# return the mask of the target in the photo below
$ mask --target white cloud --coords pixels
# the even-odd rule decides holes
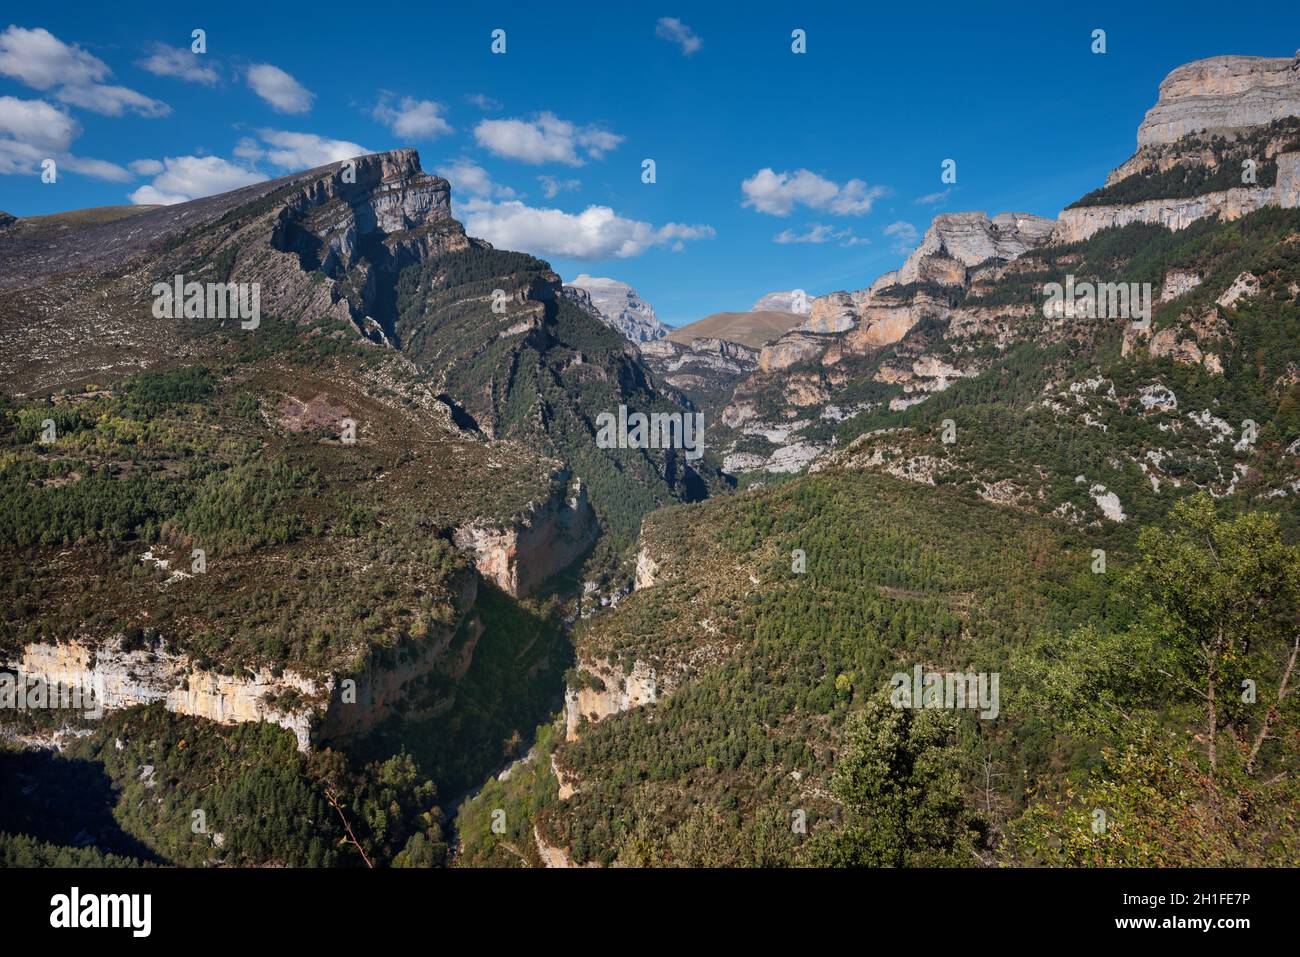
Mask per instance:
[[[256,146],[249,147],[251,141],[243,140],[234,152],[242,158],[258,159],[263,156],[277,167],[291,170],[308,169],[367,154],[374,151],[353,142],[322,137],[315,134],[299,133],[260,128],[257,133],[269,148],[262,151]]]
[[[912,224],[905,221],[896,221],[883,228],[884,235],[892,237],[895,241],[893,247],[894,251],[898,253],[907,253],[920,237],[918,231]]]
[[[741,204],[761,212],[779,216],[789,215],[798,204],[838,215],[861,215],[870,211],[875,200],[887,193],[884,187],[869,187],[861,179],[852,179],[841,186],[806,169],[777,173],[770,168],[763,168],[740,184],[746,199]]]
[[[702,45],[702,40],[691,28],[675,17],[663,17],[658,20],[655,33],[657,37],[678,44],[683,54],[689,56],[698,51]]]
[[[921,205],[930,205],[941,201],[947,198],[953,190],[949,188],[944,190],[927,194],[916,198],[914,202]]]
[[[76,45],[68,45],[44,29],[39,28],[30,30],[11,25],[0,37],[0,74],[18,79],[27,85],[39,90],[46,90],[58,85],[86,86],[106,78],[111,72],[105,63]]]
[[[237,144],[233,151],[234,155],[255,163],[265,157],[266,151],[256,139],[251,137],[242,137]]]
[[[59,87],[54,95],[61,101],[109,116],[121,116],[127,110],[149,118],[164,116],[172,111],[167,104],[125,87],[104,85],[99,82],[112,74],[106,63],[76,45],[68,45],[43,29],[26,29],[11,25],[0,37],[0,75],[12,77],[35,89],[46,90]]]
[[[556,162],[579,167],[585,163],[580,151],[590,158],[599,159],[622,142],[624,137],[592,125],[580,127],[571,122],[560,119],[550,112],[542,112],[530,121],[515,119],[479,121],[474,130],[476,141],[495,155],[537,165],[548,162]]]
[[[109,116],[120,116],[128,110],[148,118],[165,116],[171,112],[170,106],[125,87],[104,85],[92,85],[83,87],[63,87],[56,95],[61,101]]]
[[[657,227],[649,223],[623,218],[606,206],[590,206],[580,214],[570,214],[558,209],[534,208],[517,201],[498,203],[473,199],[464,205],[466,230],[472,235],[484,238],[499,248],[522,250],[536,255],[595,260],[636,256],[655,246],[667,246],[680,251],[685,241],[713,238],[715,231],[708,225],[687,225],[672,223]]]
[[[553,198],[561,192],[577,190],[581,187],[581,181],[573,178],[562,180],[546,175],[536,177],[542,186],[544,196],[549,199]]]
[[[44,159],[54,159],[60,169],[111,181],[122,182],[131,180],[131,174],[125,169],[111,162],[76,156],[67,151],[81,131],[76,121],[64,111],[41,100],[24,100],[4,95],[0,100],[0,174],[8,175],[33,173]]]
[[[139,159],[128,164],[129,168],[134,172],[140,175],[147,176],[154,176],[162,172],[164,168],[164,164],[158,160],[150,159]]]
[[[10,96],[2,96],[0,100],[0,135],[47,152],[60,152],[66,150],[80,133],[80,128],[76,121],[65,112],[41,100],[23,100]]]
[[[314,95],[289,74],[279,68],[269,64],[254,64],[248,68],[246,76],[249,87],[279,112],[295,114],[310,111]]]
[[[469,103],[486,112],[491,112],[501,109],[503,105],[499,100],[481,93],[467,94],[466,99]]]
[[[64,156],[61,162],[64,169],[103,180],[114,182],[129,182],[134,178],[131,172],[117,164],[108,161],[81,157],[69,154]]]
[[[779,244],[820,244],[839,240],[840,246],[851,246],[860,245],[870,241],[854,236],[852,228],[836,229],[832,226],[824,224],[813,224],[805,233],[798,233],[789,229],[783,231],[776,236],[773,241]]]
[[[217,71],[212,67],[204,63],[202,59],[188,48],[172,47],[156,42],[151,56],[138,62],[139,66],[149,72],[159,76],[167,76],[211,86],[218,81]]]
[[[384,124],[396,135],[405,139],[433,139],[440,135],[451,133],[453,129],[442,115],[446,108],[443,104],[428,100],[417,100],[404,96],[397,108],[393,108],[385,97],[373,110],[374,118]]]
[[[134,204],[156,204],[169,205],[231,190],[265,180],[266,176],[259,172],[247,169],[215,156],[166,157],[162,162],[163,170],[152,182],[135,190],[129,197]]]
[[[456,160],[445,162],[436,169],[436,173],[449,181],[452,187],[454,197],[464,194],[480,197],[496,197],[504,199],[514,198],[515,194],[513,189],[493,183],[488,173],[480,166],[465,157]]]

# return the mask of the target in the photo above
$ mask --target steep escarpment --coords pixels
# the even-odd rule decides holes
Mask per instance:
[[[513,597],[524,597],[549,578],[571,565],[585,554],[596,541],[599,529],[581,480],[575,480],[565,488],[563,483],[556,485],[550,497],[538,507],[532,508],[517,521],[506,526],[465,525],[456,530],[454,540],[459,547],[471,553],[479,573]]]
[[[659,380],[682,393],[704,414],[708,425],[717,423],[723,407],[727,402],[736,383],[756,368],[759,352],[736,342],[719,338],[697,337],[684,344],[666,338],[641,345],[641,353],[648,367],[655,372]]]
[[[179,357],[200,358],[222,351],[221,331],[239,330],[238,319],[196,316],[161,318],[154,313],[154,284],[182,276],[184,282],[257,284],[261,314],[305,325],[326,319],[345,322],[379,341],[391,330],[394,275],[404,264],[467,244],[462,229],[449,215],[447,181],[423,174],[413,149],[364,156],[207,198],[122,216],[100,217],[77,213],[19,221],[0,235],[0,323],[7,331],[0,349],[0,384],[19,394],[110,379]]]
[[[563,293],[561,281],[546,263],[524,254],[498,251],[474,239],[466,249],[438,256],[403,270],[397,286],[398,320],[394,330],[401,349],[455,408],[463,424],[486,435],[521,441],[566,464],[581,484],[603,528],[619,547],[629,544],[644,513],[659,505],[702,498],[721,481],[704,460],[685,448],[600,447],[596,421],[605,414],[618,417],[619,411],[686,415],[696,410],[676,392],[658,388],[637,347]]]
[[[1263,125],[1285,117],[1300,115],[1300,54],[1299,50],[1293,58],[1278,58],[1235,56],[1220,56],[1192,62],[1174,69],[1160,84],[1158,102],[1146,113],[1137,135],[1139,147],[1175,142],[1183,137],[1203,131],[1218,132]]]
[[[23,645],[20,656],[2,664],[20,680],[56,689],[75,689],[86,703],[85,710],[111,711],[160,703],[170,712],[224,724],[267,722],[291,731],[304,752],[325,741],[337,746],[371,731],[408,699],[409,686],[445,664],[445,652],[461,622],[459,618],[436,629],[420,643],[408,642],[389,650],[372,649],[359,669],[343,673],[301,673],[278,666],[257,666],[226,673],[199,666],[192,655],[170,647],[164,639],[142,648],[130,648],[121,634],[100,641],[88,636],[57,643],[39,642]],[[460,618],[470,615],[475,598],[475,576],[461,575]]]

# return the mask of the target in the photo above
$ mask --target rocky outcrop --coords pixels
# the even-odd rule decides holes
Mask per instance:
[[[650,555],[644,546],[638,551],[635,568],[634,590],[650,587],[656,583],[659,570],[659,565]]]
[[[794,331],[806,331],[820,333],[839,333],[854,328],[858,320],[858,307],[864,296],[860,293],[835,292],[813,299],[808,319],[796,327]]]
[[[44,641],[28,644],[6,667],[30,680],[38,680],[50,687],[64,686],[92,696],[96,708],[113,710],[161,702],[168,711],[225,724],[266,721],[291,731],[304,752],[319,743],[343,741],[365,734],[407,700],[410,685],[439,667],[458,626],[453,624],[430,633],[422,642],[408,642],[395,649],[377,649],[357,672],[310,675],[291,670],[259,667],[226,674],[200,667],[190,656],[165,646],[127,651],[120,637],[99,641],[84,638],[63,642]],[[457,608],[471,609],[476,597],[476,577],[469,573],[460,575]]]
[[[1191,62],[1174,69],[1160,84],[1157,103],[1146,114],[1137,134],[1138,147],[1174,142],[1184,136],[1204,130],[1212,133],[1260,125],[1288,116],[1300,115],[1300,54],[1299,50],[1294,58],[1274,58],[1239,56],[1222,56]]]
[[[507,526],[473,523],[456,528],[453,537],[456,545],[469,553],[479,573],[513,597],[524,597],[553,575],[572,564],[592,545],[598,533],[598,524],[580,480],[574,480],[567,496],[561,484],[540,507],[534,508],[514,523]]]
[[[728,340],[709,337],[696,337],[687,345],[664,339],[646,343],[641,346],[642,355],[655,370],[668,375],[668,381],[673,384],[671,375],[685,372],[739,374],[752,370],[758,362],[759,351]]]
[[[653,668],[638,661],[627,675],[604,659],[591,662],[579,661],[580,671],[585,673],[582,688],[567,688],[565,699],[566,741],[576,740],[579,723],[582,718],[595,722],[614,714],[657,701],[660,693],[659,681]]]
[[[579,867],[571,859],[565,849],[550,844],[544,839],[538,827],[534,824],[534,841],[543,867],[561,869]],[[592,868],[600,866],[595,861],[582,866]]]
[[[820,357],[832,341],[826,336],[810,333],[792,331],[784,335],[775,342],[763,347],[758,360],[759,369],[765,373],[782,370],[799,363]]]
[[[1260,279],[1249,272],[1243,272],[1237,276],[1227,290],[1219,296],[1215,303],[1226,308],[1233,306],[1240,300],[1244,298],[1250,298],[1258,295],[1260,290]]]
[[[576,291],[586,293],[585,299],[605,323],[618,331],[631,341],[639,343],[661,339],[669,333],[669,328],[657,319],[652,306],[643,300],[631,286],[617,280],[581,274],[568,284],[565,289],[572,288],[576,292],[572,296],[580,300]]]
[[[926,261],[937,256],[969,268],[990,259],[1012,260],[1049,240],[1055,223],[1049,219],[1025,213],[1001,213],[991,218],[981,212],[939,214],[935,217],[918,247],[911,253],[897,274],[897,282],[904,285],[925,280]],[[953,274],[953,268],[945,262],[941,270],[930,269],[931,280]]]
[[[469,247],[469,241],[450,211],[450,186],[446,180],[423,172],[415,149],[402,149],[360,157],[324,169],[324,173],[286,196],[275,217],[270,238],[271,249],[293,256],[296,269],[263,254],[255,268],[263,287],[263,306],[285,317],[332,315],[352,319],[364,333],[370,323],[377,328],[369,337],[394,341],[395,306],[386,293],[402,269],[413,263]],[[242,256],[237,256],[233,272],[243,273]],[[320,274],[338,282],[317,283]]]
[[[1194,270],[1184,269],[1171,269],[1165,275],[1160,298],[1160,302],[1165,302],[1187,293],[1201,284],[1202,278],[1199,273]]]
[[[96,644],[84,639],[58,643],[40,642],[26,645],[18,658],[7,663],[7,667],[30,680],[39,680],[50,686],[63,686],[94,695],[96,706],[109,710],[162,702],[168,710],[228,724],[265,720],[293,731],[302,751],[310,746],[313,717],[328,695],[330,688],[319,681],[288,671],[276,676],[261,668],[242,678],[198,669],[187,656],[162,649],[125,651],[119,638]],[[269,704],[289,692],[307,702],[302,708],[280,708]]]
[[[1135,204],[1074,207],[1061,211],[1052,238],[1054,242],[1067,243],[1085,240],[1101,230],[1137,223],[1160,225],[1173,230],[1183,229],[1200,219],[1214,215],[1225,221],[1236,219],[1268,206],[1295,207],[1300,203],[1300,153],[1287,153],[1277,157],[1277,181],[1273,187],[1241,187],[1184,198],[1144,200]]]

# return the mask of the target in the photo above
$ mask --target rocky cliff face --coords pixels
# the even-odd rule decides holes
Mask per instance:
[[[111,710],[161,702],[169,711],[226,724],[266,721],[292,731],[304,752],[320,742],[342,742],[370,731],[406,699],[409,685],[442,665],[443,656],[459,625],[453,624],[431,632],[421,643],[409,642],[393,650],[376,650],[359,670],[349,673],[310,675],[287,669],[255,668],[231,676],[202,668],[188,655],[161,645],[153,649],[127,650],[119,637],[97,642],[85,638],[62,642],[41,641],[24,645],[20,655],[4,664],[9,670],[52,686],[75,688],[93,696],[96,706]],[[457,606],[467,615],[475,602],[477,579],[469,573],[460,576]]]
[[[1300,54],[1292,58],[1274,58],[1239,56],[1220,56],[1185,64],[1172,71],[1160,85],[1158,101],[1147,113],[1138,131],[1138,147],[1174,142],[1184,136],[1204,130],[1214,132],[1266,124],[1277,119],[1300,114]]]
[[[76,640],[64,643],[37,642],[24,647],[21,657],[6,664],[18,674],[93,694],[97,704],[107,711],[162,701],[168,710],[228,724],[265,720],[293,731],[302,750],[309,749],[313,714],[327,696],[330,688],[319,681],[287,671],[277,677],[261,668],[245,679],[199,670],[187,656],[160,651],[124,651],[119,640],[96,645]],[[269,703],[289,691],[305,699],[303,707],[281,709]]]
[[[580,668],[588,673],[594,681],[579,688],[566,689],[565,706],[566,740],[577,740],[579,723],[582,718],[595,722],[614,714],[657,701],[661,692],[660,682],[652,667],[638,661],[627,675],[603,659],[589,662],[579,661]]]
[[[1013,260],[1029,249],[1047,242],[1050,238],[1054,224],[1052,220],[1024,213],[1001,213],[990,218],[984,212],[942,214],[936,217],[918,246],[908,257],[898,273],[897,283],[904,284],[928,280],[959,285],[965,277],[945,263],[942,272],[932,265],[927,276],[927,264],[937,257],[968,268],[991,259]]]
[[[1179,230],[1202,218],[1216,216],[1223,220],[1233,220],[1268,206],[1293,208],[1300,204],[1300,153],[1288,153],[1277,156],[1277,178],[1274,187],[1242,187],[1180,199],[1157,199],[1122,205],[1072,207],[1061,212],[1052,237],[1055,242],[1067,243],[1086,239],[1104,229],[1139,223],[1159,225],[1174,230]]]
[[[565,287],[584,292],[596,316],[635,343],[648,342],[660,339],[668,334],[669,328],[657,319],[652,306],[641,298],[634,289],[627,284],[614,279],[594,277],[582,273]]]
[[[99,641],[83,638],[62,642],[45,641],[28,644],[4,667],[52,686],[65,686],[92,695],[95,704],[107,711],[160,702],[171,712],[227,724],[266,721],[293,732],[303,752],[323,743],[341,743],[366,734],[406,702],[414,684],[441,667],[458,678],[469,662],[447,662],[446,651],[461,624],[457,621],[430,631],[422,641],[407,641],[392,649],[374,649],[362,667],[346,673],[306,674],[287,669],[257,667],[238,674],[222,674],[199,666],[190,656],[162,644],[152,649],[126,650],[120,637]],[[467,572],[458,575],[456,605],[463,617],[472,616],[477,593],[477,577]]]
[[[376,342],[391,340],[395,315],[394,288],[397,273],[412,262],[467,247],[469,240],[450,214],[448,182],[422,173],[416,151],[405,149],[363,156],[215,196],[163,208],[66,224],[60,229],[38,220],[21,220],[0,234],[0,313],[7,334],[0,338],[0,380],[17,392],[75,384],[92,375],[103,379],[183,355],[193,356],[212,344],[191,335],[194,319],[159,320],[151,315],[153,283],[184,275],[187,281],[257,283],[262,315],[304,322],[329,317],[348,322]]]
[[[513,524],[505,527],[475,523],[458,528],[453,535],[456,544],[470,553],[479,573],[513,597],[524,597],[550,577],[573,563],[591,547],[599,531],[598,524],[581,481],[573,481],[566,496],[563,484],[541,505],[533,509]]]

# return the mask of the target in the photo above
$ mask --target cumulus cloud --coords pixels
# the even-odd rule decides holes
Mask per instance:
[[[655,32],[657,37],[678,44],[683,54],[689,56],[698,51],[702,45],[702,40],[691,28],[675,17],[663,17],[658,20]]]
[[[44,159],[54,159],[60,169],[111,181],[124,182],[130,180],[132,174],[117,164],[73,155],[68,150],[81,131],[76,121],[64,111],[42,100],[26,100],[4,95],[0,100],[0,174],[8,175],[33,173]]]
[[[553,198],[561,192],[577,190],[581,187],[581,181],[573,178],[562,180],[546,175],[542,175],[537,178],[542,187],[544,196],[549,199]]]
[[[452,187],[454,197],[466,195],[481,197],[513,198],[515,194],[514,189],[494,183],[485,169],[468,159],[461,158],[456,160],[445,162],[436,169],[437,174],[447,179]]]
[[[905,221],[896,221],[884,227],[883,234],[894,239],[893,250],[898,253],[907,253],[913,246],[919,237],[918,230],[912,224]]]
[[[869,187],[861,179],[851,179],[841,186],[806,169],[778,173],[769,168],[763,168],[740,184],[745,198],[742,204],[761,212],[779,216],[787,216],[799,205],[840,215],[862,215],[870,211],[875,200],[886,194],[885,187]]]
[[[277,111],[292,114],[304,113],[310,110],[314,95],[287,72],[271,64],[254,64],[247,69],[246,77],[249,87]]]
[[[127,164],[131,170],[139,175],[146,176],[154,176],[162,172],[164,168],[164,164],[158,160],[150,159],[140,159]]]
[[[443,104],[428,100],[418,100],[408,97],[402,98],[398,106],[394,108],[385,96],[372,112],[374,118],[385,125],[396,135],[406,140],[419,139],[433,139],[440,135],[453,132],[453,128],[442,115],[446,108]]]
[[[501,109],[503,105],[499,100],[481,93],[466,94],[466,101],[486,112],[492,112]]]
[[[264,158],[277,167],[288,170],[309,169],[367,154],[374,151],[353,142],[323,137],[315,134],[301,133],[260,128],[257,132],[264,145],[260,146],[245,137],[236,148],[235,154],[246,159],[259,160]]]
[[[580,126],[560,118],[549,112],[542,112],[530,120],[512,119],[479,121],[474,130],[475,141],[495,155],[536,165],[548,162],[557,162],[572,166],[584,166],[585,158],[602,159],[605,153],[617,147],[625,138],[594,125]]]
[[[65,112],[41,100],[24,100],[4,95],[0,100],[0,136],[13,139],[37,149],[53,152],[65,151],[80,132],[80,128],[76,121]]]
[[[212,67],[204,63],[203,59],[189,48],[168,46],[160,43],[156,43],[150,56],[138,62],[139,66],[149,72],[159,76],[175,77],[186,81],[211,86],[218,81],[217,71]]]
[[[0,75],[14,78],[35,89],[44,91],[59,88],[53,93],[60,101],[109,116],[119,116],[128,111],[147,117],[161,117],[171,112],[168,105],[125,87],[104,85],[100,82],[112,74],[104,62],[76,45],[65,43],[44,29],[26,29],[11,25],[0,37]]]
[[[571,214],[558,209],[529,207],[517,200],[498,203],[473,199],[464,205],[466,230],[472,235],[484,238],[499,248],[521,250],[537,255],[592,260],[638,256],[654,246],[667,246],[679,251],[686,241],[713,238],[716,232],[709,226],[670,223],[660,226],[619,216],[613,209],[605,206],[590,206],[581,213]]]
[[[137,189],[128,196],[135,205],[170,205],[231,190],[267,179],[265,175],[214,156],[166,157],[161,163],[162,170],[152,182]]]
[[[66,44],[44,29],[39,28],[30,30],[11,25],[0,37],[0,74],[17,79],[35,89],[46,90],[59,85],[84,86],[101,81],[111,73],[106,63],[74,44]]]
[[[841,246],[851,246],[860,245],[870,241],[854,236],[852,228],[836,229],[832,226],[824,224],[813,224],[806,232],[798,233],[789,229],[783,231],[776,236],[773,241],[779,244],[820,244],[834,241],[838,241]]]

